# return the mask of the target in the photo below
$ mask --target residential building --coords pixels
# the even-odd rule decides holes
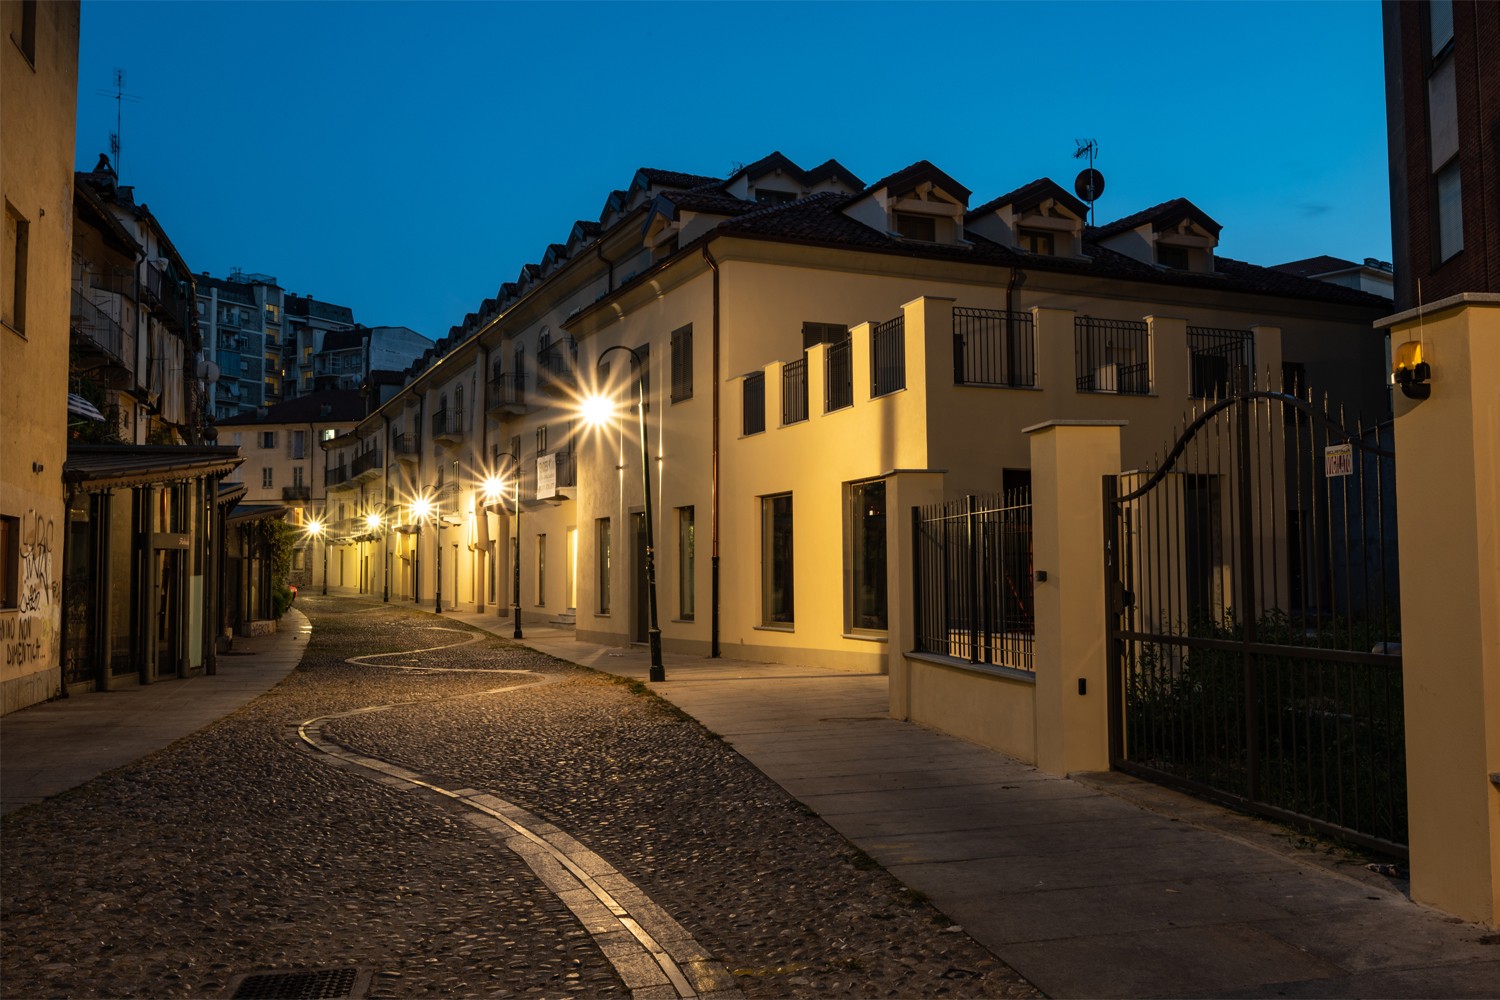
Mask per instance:
[[[1394,298],[1394,277],[1392,263],[1366,257],[1361,264],[1326,254],[1273,266],[1275,270],[1357,289],[1389,299]]]
[[[3,242],[0,246],[0,649],[0,714],[51,698],[61,691],[64,621],[62,610],[63,537],[68,528],[61,474],[73,401],[68,399],[68,355],[69,271],[80,3],[7,0],[0,4],[0,116],[5,134],[0,146],[0,206],[4,212]]]
[[[315,383],[315,359],[323,350],[328,334],[351,330],[356,326],[351,307],[325,302],[293,292],[284,296],[286,354],[284,358],[287,398],[339,386]]]
[[[1085,205],[1044,177],[972,209],[970,190],[925,160],[868,185],[834,160],[808,171],[776,153],[721,179],[646,168],[608,197],[597,222],[580,221],[416,362],[404,387],[329,451],[331,466],[348,466],[363,449],[389,455],[375,489],[343,489],[347,510],[371,526],[361,543],[333,546],[329,583],[386,573],[391,600],[415,600],[575,625],[579,638],[623,644],[648,638],[647,553],[652,552],[665,648],[771,661],[808,659],[878,670],[900,651],[894,609],[907,590],[910,507],[1025,484],[1031,473],[1025,428],[1046,421],[1122,421],[1125,467],[1143,467],[1189,407],[1225,393],[1242,370],[1264,385],[1316,386],[1376,422],[1389,416],[1381,337],[1370,325],[1388,306],[1368,293],[1220,257],[1220,224],[1188,200],[1179,198],[1094,229],[1085,225]],[[654,545],[649,542],[634,397],[636,375],[643,375]],[[587,429],[580,401],[601,391],[620,403],[611,429]]]
[[[219,423],[220,443],[238,448],[243,462],[224,482],[243,487],[243,503],[257,507],[285,509],[289,523],[305,528],[312,520],[324,520],[330,481],[336,485],[354,479],[367,480],[380,473],[380,454],[376,453],[369,468],[357,463],[355,468],[325,468],[325,446],[342,435],[347,435],[367,413],[364,396],[356,388],[318,391],[271,406],[257,415],[234,417]],[[305,532],[299,533],[294,551],[292,583],[304,584],[310,580],[309,539]]]
[[[273,276],[235,270],[225,280],[212,277],[205,271],[197,280],[197,317],[218,369],[218,380],[212,387],[210,403],[216,421],[248,414],[281,401],[285,387],[283,351],[283,292]]]
[[[374,371],[401,371],[434,345],[431,340],[405,327],[366,327],[357,325],[347,330],[330,331],[322,335],[320,347],[310,354],[313,391],[359,388]]]

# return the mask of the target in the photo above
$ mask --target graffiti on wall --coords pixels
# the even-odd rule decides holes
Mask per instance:
[[[21,521],[19,533],[18,614],[0,618],[0,645],[4,650],[4,662],[7,667],[23,666],[55,659],[57,611],[60,607],[61,585],[54,568],[54,521],[32,509]]]

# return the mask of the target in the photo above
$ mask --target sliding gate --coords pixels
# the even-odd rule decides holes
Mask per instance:
[[[1394,470],[1389,427],[1351,427],[1322,407],[1283,393],[1245,388],[1225,400],[1204,404],[1155,468],[1106,479],[1107,599],[1112,649],[1111,754],[1116,768],[1275,817],[1319,828],[1398,855],[1404,854],[1407,832],[1402,686],[1395,542]]]

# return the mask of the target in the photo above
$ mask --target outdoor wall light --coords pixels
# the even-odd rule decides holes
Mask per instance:
[[[1418,400],[1430,398],[1431,388],[1429,382],[1431,375],[1430,365],[1424,360],[1421,341],[1409,341],[1396,347],[1393,362],[1393,379],[1406,397]]]

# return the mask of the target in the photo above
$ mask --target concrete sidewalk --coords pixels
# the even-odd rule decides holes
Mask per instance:
[[[111,769],[131,763],[234,712],[278,683],[298,665],[306,648],[311,626],[301,611],[289,610],[275,633],[268,636],[235,639],[233,653],[219,656],[216,673],[105,692],[92,692],[33,706],[0,718],[0,814],[77,787]]]
[[[1500,996],[1500,935],[1414,904],[1403,893],[1405,886],[1278,827],[1118,774],[1055,778],[998,753],[887,717],[886,677],[813,668],[667,655],[667,681],[650,688],[722,736],[746,758],[1042,990],[1053,997],[1152,996],[1429,997]],[[575,641],[571,630],[526,626],[527,646],[615,675],[645,680],[649,661],[644,647],[608,647]],[[491,615],[447,614],[508,637],[511,624]]]

